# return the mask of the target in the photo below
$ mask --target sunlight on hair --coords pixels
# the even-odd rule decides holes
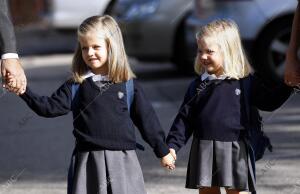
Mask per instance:
[[[219,46],[223,56],[224,61],[223,62],[224,75],[225,75],[231,78],[238,79],[248,76],[252,71],[252,69],[250,65],[244,50],[242,46],[241,40],[238,28],[235,22],[230,20],[219,19],[221,20],[216,20],[200,28],[196,35],[196,40],[213,41]],[[201,74],[205,71],[198,59],[198,54],[195,60],[195,64],[194,69],[197,74]]]
[[[106,41],[108,49],[108,76],[110,80],[116,83],[123,82],[135,77],[135,76],[130,67],[126,53],[120,28],[115,20],[111,16],[106,15],[102,16],[93,16],[88,18],[82,22],[78,29],[77,33],[78,37],[84,36],[90,32],[95,32],[100,36],[98,37],[103,37]],[[82,83],[85,73],[89,70],[87,65],[84,62],[82,57],[81,48],[79,42],[78,42],[76,50],[74,54],[72,65],[73,78],[75,82]]]

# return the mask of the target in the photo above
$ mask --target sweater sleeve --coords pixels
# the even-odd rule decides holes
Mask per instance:
[[[193,132],[193,130],[191,126],[191,119],[190,119],[192,103],[191,103],[196,96],[195,86],[194,88],[195,81],[190,84],[190,85],[185,95],[183,102],[173,123],[167,137],[167,143],[169,147],[175,149],[176,152],[183,146],[185,145],[191,136]]]
[[[165,141],[165,134],[161,126],[157,116],[153,108],[150,103],[147,99],[140,85],[135,81],[134,82],[134,97],[131,110],[131,117],[134,123],[137,127],[139,130],[141,134],[143,139],[152,147],[157,157],[161,158],[161,157],[165,156],[169,153],[169,149],[166,144]]]
[[[288,86],[283,83],[275,84],[268,83],[261,78],[256,74],[252,77],[252,96],[251,96],[254,106],[255,106],[259,109],[265,111],[273,111],[275,110],[284,104],[284,102],[288,99],[291,94],[293,90],[292,88]]]
[[[72,98],[71,89],[71,84],[67,82],[66,82],[55,91],[50,97],[46,96],[38,96],[40,95],[34,93],[31,89],[27,87],[26,92],[22,95],[20,96],[34,112],[40,116],[47,117],[55,117],[67,114],[71,109],[71,102]]]

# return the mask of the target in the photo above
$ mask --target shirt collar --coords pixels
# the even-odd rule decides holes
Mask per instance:
[[[227,78],[227,76],[226,75],[222,75],[218,77],[214,74],[209,74],[206,72],[204,72],[201,76],[201,80],[203,81],[207,79],[210,80],[214,80],[218,79],[223,80]]]
[[[90,77],[92,77],[92,79],[94,82],[99,81],[109,81],[108,76],[109,75],[94,74],[93,72],[89,71],[83,76],[85,79],[86,79]]]

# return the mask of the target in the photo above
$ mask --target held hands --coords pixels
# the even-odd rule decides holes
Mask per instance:
[[[161,165],[166,168],[170,170],[174,170],[175,168],[176,154],[174,149],[170,148],[169,151],[170,149],[170,153],[167,155],[163,157],[162,157],[161,161]]]
[[[25,92],[27,83],[26,77],[23,69],[20,63],[19,59],[3,59],[1,63],[1,70],[3,87],[12,92],[16,93],[18,95],[22,94]]]
[[[172,148],[169,149],[171,154],[176,162],[177,159],[176,152],[173,148]]]
[[[6,79],[6,84],[5,88],[6,88],[11,92],[15,93],[15,94],[19,95],[23,94],[26,90],[26,87],[23,91],[23,89],[17,89],[15,85],[16,85],[16,80],[15,76],[14,76],[9,73],[7,73],[7,75],[5,79]]]

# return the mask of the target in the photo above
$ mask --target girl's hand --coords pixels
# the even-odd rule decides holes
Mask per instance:
[[[161,165],[166,168],[168,168],[170,170],[174,170],[175,168],[175,160],[171,153],[169,153],[169,154],[163,157],[162,157],[161,161]]]
[[[175,161],[177,160],[176,151],[172,148],[169,149],[171,155],[172,155]]]

